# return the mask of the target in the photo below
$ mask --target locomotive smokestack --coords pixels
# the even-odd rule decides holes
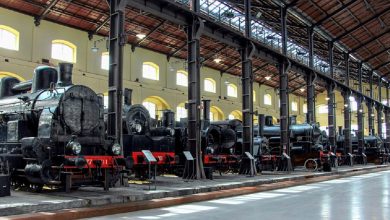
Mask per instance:
[[[59,63],[58,80],[57,85],[60,86],[67,86],[72,85],[72,74],[73,64],[71,63]]]
[[[265,119],[265,115],[263,114],[259,114],[258,116],[259,130],[258,128],[259,132],[259,136],[262,137],[264,136]]]
[[[208,127],[209,127],[210,123],[210,102],[212,101],[208,100],[202,100],[203,104],[203,129],[204,129]]]
[[[272,116],[266,116],[265,119],[265,125],[268,126],[272,126],[273,124],[273,120]]]
[[[296,115],[292,115],[291,117],[290,115],[290,125],[296,125],[297,122],[296,121],[297,116]]]
[[[167,127],[174,128],[174,124],[175,118],[174,120],[175,115],[173,111],[169,110],[165,110],[164,112],[163,110],[162,125],[162,126]]]
[[[340,136],[343,135],[342,130],[342,126],[338,126],[338,132]]]
[[[124,104],[126,105],[130,105],[128,106],[132,105],[132,89],[125,88],[124,91]]]

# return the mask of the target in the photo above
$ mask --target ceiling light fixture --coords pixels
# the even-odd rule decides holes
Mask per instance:
[[[219,63],[223,60],[219,58],[215,58],[214,61],[215,63]]]
[[[270,80],[271,78],[271,76],[266,76],[265,78],[266,80]]]
[[[144,34],[138,34],[135,36],[139,39],[142,39],[146,37],[146,35]]]
[[[326,97],[325,100],[327,100],[327,101],[331,99],[328,97]]]
[[[300,88],[300,91],[303,92],[306,90],[304,88]]]

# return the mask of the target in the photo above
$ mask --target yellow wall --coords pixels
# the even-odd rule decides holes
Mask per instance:
[[[69,41],[77,46],[77,61],[74,65],[74,74],[73,79],[75,84],[84,84],[89,86],[97,92],[102,93],[107,91],[107,81],[108,71],[101,69],[101,54],[107,50],[105,41],[98,42],[99,52],[92,52],[93,42],[89,40],[86,32],[53,23],[46,21],[42,21],[40,27],[35,27],[32,17],[5,9],[0,8],[0,25],[7,25],[20,32],[20,38],[19,51],[13,51],[0,48],[0,72],[9,72],[16,73],[26,79],[30,79],[34,68],[40,65],[42,59],[49,59],[53,65],[57,65],[58,61],[51,59],[51,41],[58,39]],[[187,88],[176,85],[176,71],[185,69],[184,61],[173,58],[168,62],[165,55],[137,47],[134,53],[127,44],[124,50],[124,87],[133,89],[133,103],[140,103],[146,98],[152,96],[158,96],[165,100],[174,112],[179,104],[187,101]],[[226,74],[220,75],[219,71],[205,67],[201,67],[202,91],[204,78],[213,78],[217,83],[216,93],[202,92],[202,98],[212,100],[211,105],[221,109],[226,118],[233,111],[241,108],[241,78]],[[254,102],[254,110],[264,114],[279,118],[279,98],[274,88],[255,83],[254,88],[256,95],[256,102]],[[142,78],[142,63],[149,61],[159,65],[160,75],[160,81],[155,81]],[[290,94],[290,103],[294,101],[298,102],[298,112],[292,112],[290,104],[290,115],[298,115],[297,122],[304,122],[305,118],[302,106],[306,101],[304,97],[298,97]],[[233,83],[238,86],[238,98],[227,97],[226,81]],[[272,95],[272,106],[263,105],[263,96],[267,93]],[[318,121],[325,125],[328,123],[325,117],[317,116]],[[337,123],[341,125],[343,121],[339,110]],[[102,38],[95,35],[94,40]],[[337,97],[338,102],[343,100]],[[320,94],[318,100],[322,99]]]

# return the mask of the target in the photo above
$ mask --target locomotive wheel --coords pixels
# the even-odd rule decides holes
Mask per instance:
[[[310,159],[312,158],[308,159],[307,159],[304,164],[304,166],[308,172],[309,171],[313,172],[316,171],[318,168],[318,164],[316,160],[314,159]]]

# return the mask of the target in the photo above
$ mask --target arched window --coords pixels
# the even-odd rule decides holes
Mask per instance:
[[[17,79],[22,82],[26,80],[25,79],[17,74],[9,72],[1,72],[0,70],[0,78],[7,77],[13,77]]]
[[[52,58],[55,59],[68,62],[76,63],[76,53],[77,47],[73,44],[70,42],[63,40],[53,40],[52,43],[52,48],[51,55],[52,53]]]
[[[101,58],[101,69],[105,70],[109,70],[109,52],[103,52]]]
[[[242,120],[242,115],[241,111],[237,110],[232,111],[228,116],[228,119],[232,120],[233,119],[237,119]]]
[[[215,121],[224,120],[224,115],[222,111],[219,107],[215,106],[211,106],[210,109],[210,121]]]
[[[143,78],[145,78],[153,80],[159,80],[159,66],[154,63],[150,62],[145,62],[143,63],[143,67],[142,74]]]
[[[308,104],[304,103],[302,109],[303,107],[303,113],[305,113],[306,115],[307,111],[307,105]]]
[[[188,87],[188,76],[187,72],[180,70],[178,72],[177,70],[176,77],[176,84],[182,86]]]
[[[182,103],[178,105],[176,109],[176,121],[180,121],[181,118],[187,118],[187,109],[185,109],[185,103]]]
[[[320,105],[316,108],[318,108],[318,113],[321,114],[327,114],[328,112],[328,106],[324,104],[325,105]]]
[[[272,105],[272,96],[269,94],[265,94],[264,97],[264,104],[267,105]]]
[[[298,111],[298,103],[296,101],[292,101],[291,104],[291,110],[294,111]]]
[[[210,78],[205,78],[204,81],[204,91],[215,93],[216,93],[216,84],[215,80],[214,80]]]
[[[351,96],[349,98],[351,110],[352,111],[356,112],[357,110],[357,103],[355,99],[355,97]]]
[[[230,97],[237,97],[237,86],[234,84],[231,83],[227,85],[227,95]]]
[[[168,104],[165,100],[160,97],[156,96],[151,96],[147,98],[142,102],[142,103],[149,112],[150,116],[155,119],[157,114],[160,119],[162,116],[162,111],[170,108]]]
[[[253,90],[253,102],[256,102],[256,92],[257,91]]]
[[[0,47],[3,48],[11,50],[15,50],[18,51],[19,49],[19,32],[16,30],[10,27],[4,25],[0,25]]]

